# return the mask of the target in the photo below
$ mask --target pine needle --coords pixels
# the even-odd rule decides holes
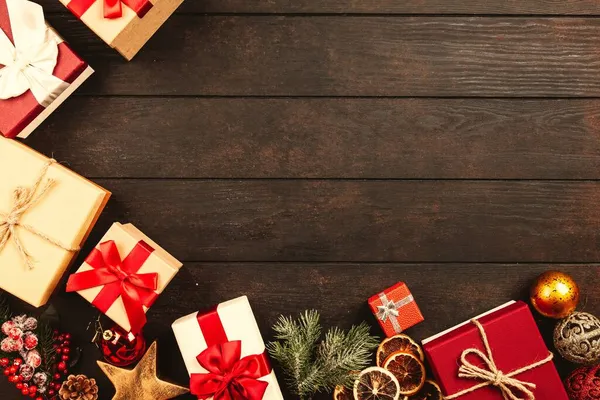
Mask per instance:
[[[314,310],[303,312],[296,321],[290,317],[281,316],[278,321],[273,327],[277,341],[269,343],[267,347],[270,354],[280,365],[284,372],[286,380],[292,392],[301,399],[309,399],[317,392],[331,392],[336,385],[352,386],[355,378],[355,372],[363,369],[371,363],[372,357],[372,351],[378,345],[378,338],[371,336],[369,326],[365,323],[352,327],[347,333],[335,327],[330,329],[321,342],[322,330],[319,313]]]

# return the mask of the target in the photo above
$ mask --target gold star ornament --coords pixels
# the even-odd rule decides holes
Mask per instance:
[[[156,370],[157,360],[157,345],[155,341],[150,347],[144,356],[133,370],[127,370],[99,361],[97,362],[99,366],[113,384],[115,386],[116,392],[112,400],[167,400],[189,392],[187,388],[172,384],[158,379]]]

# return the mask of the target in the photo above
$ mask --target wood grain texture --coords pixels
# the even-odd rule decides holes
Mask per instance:
[[[113,192],[114,197],[102,219],[108,223],[113,221],[132,222],[179,258],[190,261],[346,261],[473,262],[477,261],[494,262],[596,262],[600,257],[598,225],[600,221],[600,182],[588,182],[411,181],[243,180],[131,180],[97,179],[98,183]]]
[[[126,63],[78,23],[59,14],[50,20],[91,63],[98,73],[80,92],[91,94],[169,95],[380,96],[600,96],[599,64],[600,19],[568,18],[492,18],[370,17],[348,18],[341,17],[195,16],[177,15],[172,17],[144,49],[134,63]]]
[[[436,0],[324,0],[318,1],[306,0],[188,0],[179,9],[178,13],[270,13],[287,14],[322,13],[345,14],[360,13],[377,14],[502,14],[579,15],[600,15],[600,7],[595,0],[534,0],[524,1],[502,0],[495,1],[461,0],[454,1]],[[47,12],[65,12],[64,8],[55,0],[35,0],[44,6]]]
[[[366,298],[402,279],[408,284],[425,317],[425,321],[407,332],[420,340],[512,299],[527,299],[527,287],[537,275],[548,269],[548,265],[539,264],[519,265],[479,264],[381,264],[224,263],[187,263],[149,312],[149,325],[145,328],[148,340],[158,339],[160,370],[163,376],[180,384],[187,384],[187,375],[169,325],[179,317],[236,296],[248,295],[265,340],[273,339],[270,327],[280,315],[297,315],[303,308],[321,310],[323,325],[328,326],[340,326],[344,328],[364,320],[373,325],[372,333],[382,335],[366,304]],[[101,354],[88,342],[94,333],[85,331],[85,325],[95,317],[95,311],[75,294],[63,294],[55,297],[54,304],[63,316],[62,323],[65,329],[75,332],[85,352],[78,370],[98,379],[101,389],[101,400],[110,400],[113,390],[94,362]],[[583,292],[590,295],[583,300],[582,309],[590,311],[600,307],[599,299],[592,295],[600,283],[598,266],[584,265],[554,265],[553,268],[571,273],[580,284]],[[550,338],[553,321],[536,317],[546,339]],[[10,399],[19,399],[15,389],[9,388],[4,380],[0,378],[0,392],[8,394]],[[557,358],[557,365],[563,374],[572,368],[565,362]],[[315,396],[315,400],[329,399],[330,395]],[[255,279],[258,275],[268,277],[268,281]],[[181,400],[193,399],[182,395]],[[285,399],[295,398],[287,393]]]
[[[600,102],[589,100],[519,100],[371,99],[291,99],[103,98],[72,98],[29,140],[31,145],[66,162],[77,171],[89,177],[288,178],[454,178],[550,179],[559,176],[563,179],[600,179]],[[109,118],[96,118],[99,109]]]

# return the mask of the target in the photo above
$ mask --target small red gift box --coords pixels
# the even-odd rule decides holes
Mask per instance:
[[[447,400],[504,400],[512,395],[518,398],[542,400],[569,400],[553,361],[553,355],[547,349],[527,304],[520,302],[510,302],[506,304],[423,341],[423,348],[435,376]]]
[[[423,321],[424,319],[416,302],[405,283],[400,282],[378,294],[371,297],[368,301],[370,307],[387,337],[393,336]]]
[[[3,80],[0,84],[0,135],[11,138],[17,137],[25,138],[85,81],[94,71],[50,28],[46,24],[41,6],[26,0],[0,0],[0,76]]]

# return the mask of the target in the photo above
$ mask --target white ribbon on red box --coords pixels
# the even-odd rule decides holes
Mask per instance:
[[[39,104],[46,107],[68,88],[69,84],[53,75],[57,63],[59,51],[58,46],[62,39],[46,25],[42,7],[28,0],[6,0],[14,43],[14,45],[5,32],[0,29],[0,64],[5,65],[0,70],[0,99],[6,99],[20,96],[30,90]]]

